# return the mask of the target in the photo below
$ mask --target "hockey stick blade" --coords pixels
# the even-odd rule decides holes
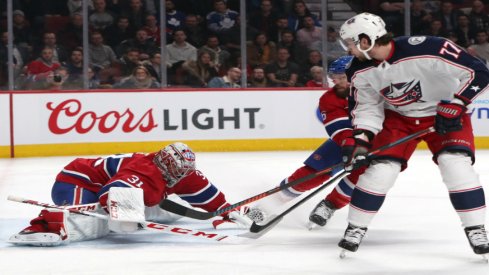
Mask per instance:
[[[343,162],[337,164],[295,180],[283,185],[280,185],[269,190],[239,202],[212,212],[205,212],[186,207],[170,200],[164,200],[160,202],[159,207],[165,210],[182,216],[200,220],[205,220],[224,214],[237,208],[243,205],[245,205],[261,199],[288,188],[299,184],[314,178],[324,175],[344,166]],[[391,148],[408,141],[414,140],[434,131],[433,126],[402,138],[398,140],[378,148],[369,153],[368,158],[380,152]]]
[[[237,235],[225,235],[219,234],[212,232],[207,232],[196,229],[189,229],[155,222],[147,221],[142,221],[144,222],[139,222],[144,228],[152,231],[156,231],[162,233],[181,236],[189,236],[201,239],[217,241],[219,242],[224,240],[235,243],[241,242]],[[80,206],[81,205],[77,205],[76,208],[72,208],[72,206],[60,206],[52,204],[44,203],[38,201],[32,200],[10,195],[7,199],[11,201],[43,207],[55,209],[66,210],[72,213],[83,215],[105,220],[109,220],[109,216],[84,210],[79,210]],[[243,237],[250,238],[245,235],[241,236]]]
[[[334,182],[348,175],[350,173],[343,169],[336,174],[320,187],[303,198],[283,212],[276,216],[272,219],[266,223],[260,225],[254,222],[250,228],[250,233],[259,233],[263,231],[267,232],[276,225],[283,217],[308,200],[324,189],[329,186]],[[261,236],[265,233],[258,235]]]

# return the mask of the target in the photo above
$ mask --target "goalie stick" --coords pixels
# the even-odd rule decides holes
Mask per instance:
[[[148,221],[138,222],[146,229],[163,233],[182,236],[183,235],[204,239],[217,241],[230,240],[237,241],[238,239],[236,235],[224,235],[192,229],[188,229],[176,226],[153,222]],[[84,210],[82,209],[87,209],[91,210],[96,209],[97,204],[78,205],[70,206],[60,206],[52,204],[44,203],[38,201],[26,199],[19,197],[10,195],[7,199],[11,201],[43,207],[63,210],[67,210],[72,213],[83,215],[105,220],[109,220],[109,216]],[[247,237],[245,234],[243,237]]]
[[[343,162],[337,164],[295,180],[283,185],[280,185],[269,190],[239,202],[212,212],[205,212],[186,207],[170,200],[162,200],[159,205],[162,209],[183,216],[200,220],[206,220],[226,213],[239,207],[261,199],[288,188],[297,185],[306,181],[328,173],[336,169],[344,166]],[[370,152],[367,157],[370,157],[380,152],[391,148],[408,141],[414,140],[434,131],[434,127],[430,127],[402,138],[398,140],[378,148]]]
[[[350,172],[343,169],[342,170],[320,187],[315,190],[281,213],[275,216],[266,223],[260,225],[254,222],[250,228],[250,233],[245,237],[253,238],[253,234],[258,234],[259,238],[280,222],[283,217],[318,193],[337,180],[342,178],[348,175]],[[376,153],[387,149],[405,142],[419,138],[429,133],[434,132],[434,127],[429,127],[429,128],[422,130],[402,138],[394,142],[378,148],[378,149],[371,151],[367,156],[370,157]]]

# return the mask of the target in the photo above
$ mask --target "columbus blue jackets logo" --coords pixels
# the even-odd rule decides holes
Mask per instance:
[[[383,97],[392,105],[397,106],[402,106],[407,105],[414,102],[419,101],[422,96],[420,81],[415,82],[415,79],[410,82],[406,82],[391,84],[390,86],[383,88],[380,92]]]
[[[426,40],[426,36],[413,36],[408,39],[408,43],[412,45],[417,45],[422,43]]]

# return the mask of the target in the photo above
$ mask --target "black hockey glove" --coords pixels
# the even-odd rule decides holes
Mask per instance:
[[[367,157],[369,150],[372,146],[370,142],[373,138],[374,134],[369,131],[365,130],[355,130],[353,136],[345,139],[342,143],[342,160],[345,166],[345,171],[350,171],[359,168],[363,166],[368,165],[369,161]]]
[[[443,135],[447,133],[452,132],[458,131],[462,129],[462,116],[466,113],[467,109],[464,105],[443,101],[438,104],[437,108],[437,112],[435,118],[435,129],[437,133]]]

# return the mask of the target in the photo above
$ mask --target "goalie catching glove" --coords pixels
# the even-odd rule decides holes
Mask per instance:
[[[366,165],[368,165],[369,161],[367,157],[369,150],[371,147],[371,141],[375,135],[373,133],[367,130],[354,130],[352,138],[351,136],[343,140],[342,145],[342,160],[345,166],[345,171],[350,171]]]
[[[249,208],[245,206],[238,210],[232,211],[225,215],[224,215],[222,219],[216,220],[212,222],[214,229],[249,229],[253,222],[247,215]]]
[[[443,135],[447,133],[452,132],[458,131],[462,129],[462,116],[466,113],[467,109],[462,101],[458,99],[454,99],[452,102],[442,101],[438,104],[437,108],[437,112],[435,118],[435,129],[437,133]]]

